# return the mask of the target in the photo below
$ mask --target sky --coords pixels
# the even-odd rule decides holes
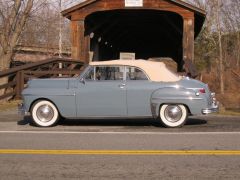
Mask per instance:
[[[63,9],[65,9],[71,7],[84,1],[86,0],[63,0]]]

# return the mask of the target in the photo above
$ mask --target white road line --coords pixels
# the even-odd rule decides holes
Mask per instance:
[[[110,134],[135,135],[240,135],[240,132],[86,132],[68,131],[0,131],[0,134]]]

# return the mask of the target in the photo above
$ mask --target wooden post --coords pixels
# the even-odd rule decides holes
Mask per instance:
[[[72,57],[73,59],[77,59],[82,60],[82,58],[81,53],[83,49],[82,44],[83,39],[84,35],[84,25],[83,21],[71,21],[71,27],[72,33],[71,31],[72,35],[71,33],[72,39],[71,37],[72,47],[71,49],[72,53]]]
[[[185,63],[185,67],[184,67],[187,72],[187,73],[191,73],[192,69],[191,71],[190,67],[186,65],[194,62],[194,16],[190,17],[184,17],[183,34],[183,60]],[[187,62],[188,61],[190,62]]]
[[[90,42],[89,43],[90,39],[89,36],[85,36],[84,34],[85,30],[84,25],[84,20],[79,20],[81,21],[71,21],[72,37],[72,58],[74,59],[78,59],[86,63],[90,62],[89,61],[89,58]]]
[[[89,60],[90,54],[89,56],[90,50],[90,36],[85,36],[84,39],[84,43],[83,43],[85,48],[84,49],[84,61],[85,63],[89,63],[90,59]]]
[[[22,71],[18,71],[16,75],[16,91],[15,89],[16,93],[16,99],[21,99],[21,93],[24,88],[24,72]]]
[[[16,99],[20,99],[21,94],[20,89],[20,80],[19,82],[20,76],[20,72],[17,72],[16,77],[16,85],[15,89],[16,95]]]

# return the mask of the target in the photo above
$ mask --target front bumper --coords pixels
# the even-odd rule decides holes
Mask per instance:
[[[29,115],[29,113],[26,109],[23,103],[19,103],[21,104],[18,104],[18,114],[22,116]]]
[[[212,106],[209,108],[202,109],[202,114],[207,114],[219,112],[219,102],[213,102]]]

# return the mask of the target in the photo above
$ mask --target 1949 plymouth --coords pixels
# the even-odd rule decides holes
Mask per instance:
[[[186,77],[179,76],[170,71],[163,62],[155,62],[143,60],[115,60],[109,61],[91,62],[84,70],[79,77],[60,79],[38,79],[30,80],[27,87],[22,91],[23,102],[19,107],[20,112],[30,113],[34,123],[38,126],[46,127],[55,125],[61,116],[68,119],[105,118],[150,118],[157,118],[166,127],[179,127],[184,125],[189,115],[196,115],[213,113],[218,111],[218,103],[206,84],[196,80]]]

